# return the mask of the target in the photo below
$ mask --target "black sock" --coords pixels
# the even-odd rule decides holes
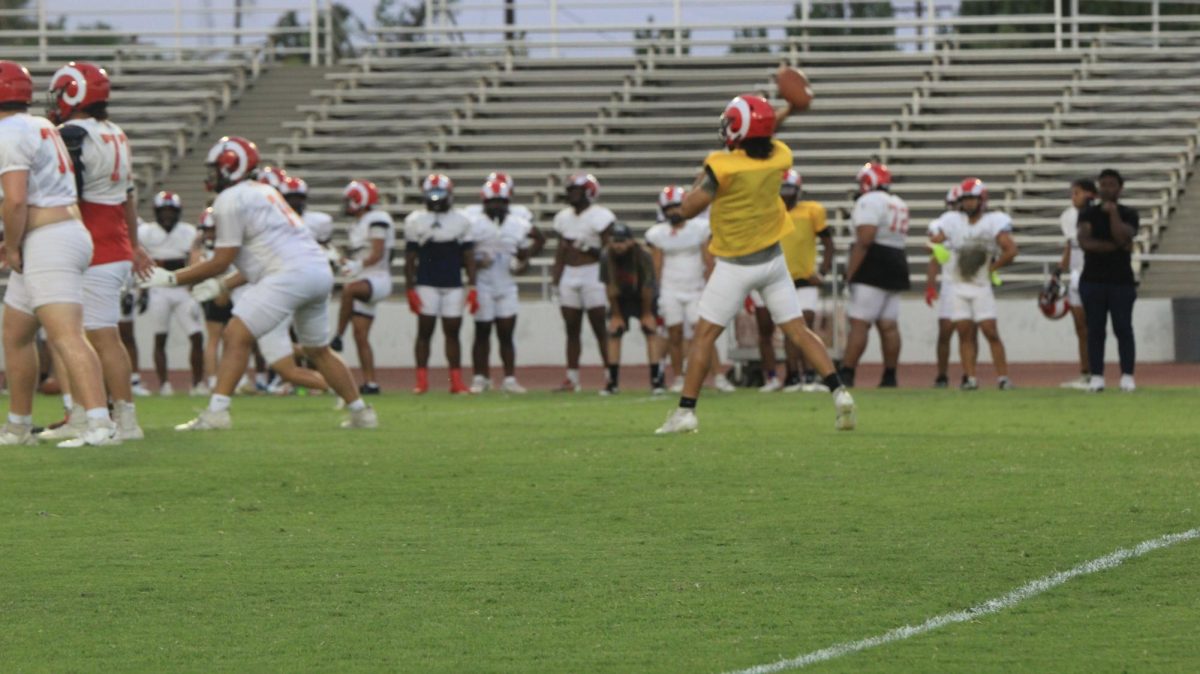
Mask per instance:
[[[660,378],[661,374],[661,366],[657,363],[653,363],[649,365],[650,376],[651,382],[658,382]]]
[[[805,383],[810,383],[816,381],[816,374],[814,370],[805,370],[803,375]]]
[[[885,368],[883,377],[886,379],[896,379],[897,368]]]
[[[697,404],[697,398],[681,397],[679,403],[679,407],[685,409],[695,409]]]
[[[610,384],[614,387],[618,385],[619,373],[619,365],[609,365],[608,368],[608,380]]]
[[[842,380],[839,374],[835,371],[824,378],[824,385],[832,392],[843,386]]]
[[[785,376],[784,384],[789,386],[800,382],[799,376],[800,377],[799,373],[793,370],[787,370]]]

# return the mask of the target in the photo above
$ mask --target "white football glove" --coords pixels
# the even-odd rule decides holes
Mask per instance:
[[[198,302],[207,302],[215,299],[225,292],[225,285],[219,278],[209,278],[193,286],[190,292],[192,298]]]
[[[341,265],[340,273],[346,277],[354,277],[361,273],[363,269],[363,263],[359,260],[348,260]]]
[[[323,249],[329,262],[335,265],[341,264],[342,255],[334,245],[325,245]]]
[[[140,279],[138,283],[138,287],[144,289],[158,287],[173,287],[177,286],[176,277],[175,273],[156,266],[152,268],[150,274]]]
[[[518,256],[514,256],[509,259],[509,267],[510,271],[515,273],[520,271],[525,265],[524,261],[517,257]]]

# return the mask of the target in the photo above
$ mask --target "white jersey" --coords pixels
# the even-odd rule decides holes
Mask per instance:
[[[195,243],[197,235],[197,229],[194,225],[180,221],[169,231],[164,228],[156,222],[140,224],[138,230],[138,241],[144,247],[151,258],[157,261],[178,260],[183,260],[185,264]]]
[[[990,287],[989,263],[995,256],[999,249],[996,239],[1002,232],[1011,232],[1013,228],[1011,218],[1006,214],[995,210],[984,213],[978,222],[971,224],[964,213],[957,218],[947,219],[939,224],[937,231],[945,235],[946,239],[944,243],[951,255],[948,263],[953,283],[981,287]],[[963,269],[962,262],[973,267],[978,263],[975,269]],[[935,233],[931,226],[931,233]]]
[[[332,238],[334,227],[333,219],[329,214],[311,210],[306,210],[301,216],[305,226],[314,240],[321,244],[327,244]]]
[[[509,204],[509,214],[523,218],[531,223],[534,221],[534,217],[530,209],[524,205],[514,204]],[[462,211],[470,218],[474,221],[478,217],[483,215],[483,206],[480,204],[473,204],[463,208]]]
[[[19,112],[0,121],[0,175],[14,171],[28,171],[27,202],[29,206],[43,208],[74,205],[77,201],[75,178],[71,161],[57,129],[48,119]]]
[[[528,248],[532,243],[530,235],[533,228],[528,219],[510,211],[501,224],[481,213],[474,216],[471,237],[474,243],[474,255],[477,262],[477,285],[495,290],[505,289],[515,284],[511,273],[510,264],[520,250]]]
[[[1066,242],[1070,246],[1069,263],[1069,271],[1074,272],[1081,271],[1084,264],[1084,256],[1079,244],[1077,236],[1079,210],[1072,205],[1063,211],[1060,217],[1061,229]]]
[[[461,209],[454,209],[444,212],[432,212],[422,209],[411,213],[406,217],[404,236],[406,242],[424,246],[428,244],[465,243],[472,241],[473,223]]]
[[[905,202],[899,197],[882,190],[874,190],[859,197],[854,206],[852,214],[852,226],[856,228],[862,226],[873,226],[877,228],[874,243],[897,249],[905,249],[909,220],[909,211]]]
[[[562,238],[573,242],[576,247],[587,249],[600,249],[602,244],[601,233],[607,229],[616,219],[614,214],[608,208],[593,204],[580,213],[576,213],[573,207],[568,207],[561,210],[554,217],[554,229]]]
[[[674,227],[668,223],[656,224],[648,230],[645,237],[648,244],[661,251],[663,255],[661,286],[659,290],[681,292],[702,291],[705,285],[705,267],[703,253],[711,235],[710,227],[707,220],[696,218],[686,221],[681,227]]]
[[[243,181],[222,191],[213,203],[212,219],[216,229],[215,248],[241,247],[233,263],[251,284],[269,275],[287,271],[317,267],[328,270],[328,262],[325,254],[307,232],[301,219],[273,187],[254,181]]]
[[[390,274],[390,263],[395,243],[395,226],[392,217],[386,211],[373,209],[365,212],[349,230],[349,256],[354,259],[364,261],[372,254],[373,240],[384,240],[384,252],[380,259],[372,265],[363,268],[363,273],[377,271]]]
[[[84,173],[80,200],[98,204],[111,205],[125,204],[129,191],[133,188],[132,159],[127,137],[120,127],[110,121],[103,121],[92,118],[67,121],[63,126],[63,133],[71,133],[65,127],[72,126],[84,129],[88,135],[82,145],[82,163]]]

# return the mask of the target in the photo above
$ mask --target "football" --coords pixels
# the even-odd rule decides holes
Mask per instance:
[[[789,102],[796,111],[803,111],[808,109],[813,99],[813,92],[808,80],[801,70],[787,66],[781,66],[776,75],[776,84],[780,97]]]

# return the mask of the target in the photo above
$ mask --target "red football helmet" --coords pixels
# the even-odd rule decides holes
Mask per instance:
[[[485,178],[485,183],[489,183],[495,181],[499,181],[504,183],[508,186],[510,195],[515,188],[515,183],[511,176],[505,173],[499,172],[492,172]]]
[[[71,62],[55,71],[51,79],[47,112],[47,117],[56,123],[66,122],[74,112],[93,104],[108,101],[110,93],[110,80],[106,71],[102,68],[87,62]]]
[[[297,177],[285,175],[280,183],[279,189],[282,194],[286,196],[293,195],[297,195],[306,196],[308,187],[305,181]]]
[[[201,229],[210,229],[216,227],[212,217],[213,209],[210,205],[204,209],[199,217],[197,226]]]
[[[961,185],[956,185],[951,188],[948,191],[945,198],[945,203],[949,206],[956,206],[961,199],[962,195],[962,190]]]
[[[375,184],[368,180],[353,180],[345,187],[343,194],[345,205],[345,212],[350,215],[356,215],[379,203],[379,193]]]
[[[23,103],[27,105],[32,104],[33,94],[33,83],[29,71],[22,65],[13,61],[0,60],[0,103]]]
[[[598,181],[592,174],[575,174],[568,179],[567,188],[576,187],[582,187],[586,196],[590,200],[594,200],[598,197],[600,186]]]
[[[720,118],[719,136],[727,148],[735,148],[744,140],[755,138],[769,138],[774,134],[776,123],[775,111],[765,99],[757,95],[743,94],[732,99],[727,105]]]
[[[209,175],[206,181],[206,187],[211,191],[219,191],[253,176],[259,161],[259,154],[256,144],[244,138],[235,136],[224,136],[208,152],[205,162],[209,169]]]
[[[500,199],[501,200],[510,200],[512,193],[512,184],[496,177],[485,182],[481,190],[481,200],[484,201]]]
[[[888,168],[883,164],[879,162],[868,162],[858,171],[857,178],[859,184],[860,192],[864,194],[873,190],[890,186],[892,181],[892,177]]]
[[[788,169],[784,175],[782,185],[796,187],[798,190],[802,188],[802,176],[794,169]]]
[[[1038,306],[1043,315],[1052,320],[1061,319],[1069,313],[1070,307],[1067,289],[1056,276],[1051,276],[1044,284],[1038,296]]]
[[[168,191],[161,191],[153,197],[154,209],[167,208],[173,208],[177,210],[182,210],[182,202],[180,196],[176,193]]]
[[[284,169],[268,165],[261,168],[258,172],[257,178],[259,182],[266,184],[278,190],[282,190],[282,185],[288,174]]]
[[[686,189],[680,186],[674,185],[665,187],[660,192],[658,198],[658,205],[661,211],[669,207],[681,205],[686,195]]]
[[[959,184],[959,194],[960,198],[973,197],[978,197],[985,203],[988,198],[988,190],[985,183],[980,179],[973,177],[967,177]]]

